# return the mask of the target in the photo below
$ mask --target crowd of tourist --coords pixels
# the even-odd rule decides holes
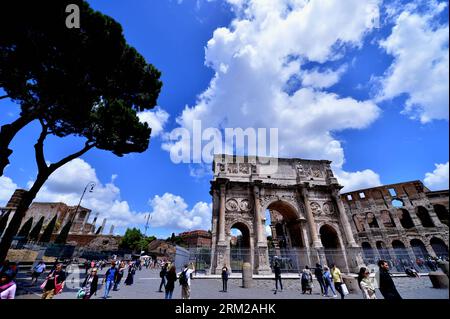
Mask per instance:
[[[149,269],[159,269],[160,282],[158,291],[164,293],[164,299],[172,299],[178,282],[181,299],[190,299],[191,293],[191,279],[195,269],[194,264],[185,265],[178,273],[174,263],[168,260],[153,259],[149,257],[132,260],[120,260],[114,255],[110,260],[87,260],[79,264],[84,270],[85,276],[81,281],[76,297],[80,299],[90,299],[98,294],[99,288],[103,288],[101,299],[108,299],[111,291],[118,291],[122,283],[126,286],[133,286],[135,273],[143,268]],[[306,265],[300,272],[300,285],[302,294],[313,294],[314,282],[317,282],[320,293],[323,297],[339,298],[344,299],[349,292],[340,270],[334,263],[329,266],[317,263],[313,269]],[[376,290],[377,288],[385,299],[402,299],[396,288],[390,272],[393,263],[385,260],[379,260],[376,274],[371,273],[370,268],[362,267],[358,273],[357,280],[363,299],[377,299]],[[51,299],[63,291],[67,277],[65,269],[70,261],[65,263],[56,260],[47,272],[48,267],[45,262],[41,260],[32,267],[30,287],[35,287],[39,280],[43,280],[39,287],[42,291],[41,299]],[[0,299],[14,299],[17,289],[16,278],[18,271],[18,264],[6,260],[0,267]],[[275,294],[279,291],[283,291],[282,268],[282,260],[275,256],[272,264],[272,268],[275,278]],[[429,269],[436,270],[441,262],[449,258],[430,257],[422,260],[417,258],[417,265],[425,264]],[[228,292],[228,282],[230,275],[230,270],[224,265],[221,272],[222,292]],[[413,267],[405,268],[405,273],[410,277],[419,277],[417,270]],[[98,273],[105,268],[106,270],[102,276]]]

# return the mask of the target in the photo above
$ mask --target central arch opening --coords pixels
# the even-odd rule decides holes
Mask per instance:
[[[275,256],[281,261],[282,270],[286,272],[298,272],[301,266],[307,265],[307,257],[304,249],[305,245],[302,233],[302,225],[297,210],[288,203],[281,201],[275,201],[268,206],[265,213],[266,220],[265,223],[265,228],[269,246],[269,257],[272,264]]]
[[[336,231],[332,226],[325,224],[320,229],[320,236],[322,244],[324,248],[325,256],[327,265],[335,264],[338,268],[345,269],[346,265],[342,248],[340,244],[338,235]]]
[[[248,228],[245,224],[241,222],[236,222],[230,229],[230,266],[232,272],[242,272],[242,266],[244,262],[251,262],[251,253],[250,236],[250,232]]]

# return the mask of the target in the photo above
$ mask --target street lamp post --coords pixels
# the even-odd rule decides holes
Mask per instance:
[[[93,182],[89,182],[84,189],[84,190],[81,196],[78,204],[72,218],[71,217],[71,222],[72,224],[75,218],[82,201],[83,198],[88,188],[89,188],[89,192],[92,193],[94,188],[96,184]]]
[[[149,226],[149,220],[153,219],[152,218],[151,214],[148,214],[146,223],[145,228],[144,237],[146,237],[147,230]]]
[[[92,192],[95,186],[95,182],[89,182],[86,186],[81,196],[80,200],[72,217],[69,216],[69,220],[65,226],[63,226],[63,227],[55,241],[55,243],[61,244],[65,244],[71,228],[76,216],[82,200],[85,194],[89,187],[89,192]]]

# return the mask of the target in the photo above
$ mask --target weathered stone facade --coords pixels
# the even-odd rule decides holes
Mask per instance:
[[[448,190],[438,191],[433,192],[426,188],[421,181],[412,181],[350,192],[341,195],[348,218],[352,223],[353,234],[358,244],[362,246],[367,258],[375,260],[379,258],[405,260],[414,260],[428,256],[448,255],[448,246],[449,194]]]
[[[56,224],[53,233],[57,234],[70,220],[72,223],[69,234],[99,234],[103,233],[105,229],[106,219],[104,219],[101,226],[97,228],[96,227],[97,218],[98,214],[94,217],[92,221],[88,222],[91,215],[91,210],[82,206],[70,206],[61,202],[33,202],[30,206],[21,222],[20,229],[27,221],[32,220],[32,228],[37,224],[41,218],[44,218],[44,222],[41,231],[43,231],[48,223],[56,216]],[[0,208],[0,217],[9,213],[8,223],[11,220],[16,208],[20,201],[22,196],[27,191],[20,189],[15,190],[15,191],[5,207]]]
[[[211,233],[207,231],[201,230],[195,230],[193,231],[183,232],[179,234],[179,236],[182,240],[185,245],[189,248],[202,247],[211,247]]]
[[[224,265],[230,265],[230,251],[231,229],[236,228],[240,230],[249,253],[244,258],[251,263],[255,274],[271,273],[269,261],[267,238],[264,231],[266,209],[279,215],[286,230],[288,248],[302,252],[296,257],[306,264],[312,265],[317,262],[326,263],[333,261],[345,270],[356,270],[362,263],[362,257],[353,253],[359,246],[354,239],[352,229],[339,194],[341,188],[332,172],[329,161],[320,161],[297,159],[282,159],[246,157],[237,157],[225,155],[215,155],[213,165],[214,176],[211,182],[211,194],[213,199],[211,273],[218,273]],[[330,250],[334,252],[335,258],[330,255]]]

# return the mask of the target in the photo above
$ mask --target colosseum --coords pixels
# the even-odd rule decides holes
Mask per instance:
[[[403,271],[404,268],[419,264],[429,256],[438,257],[448,256],[449,216],[449,190],[431,191],[419,180],[360,190],[341,194],[341,198],[348,216],[352,223],[355,240],[362,247],[365,261],[372,264],[379,258],[389,260],[398,271]]]

